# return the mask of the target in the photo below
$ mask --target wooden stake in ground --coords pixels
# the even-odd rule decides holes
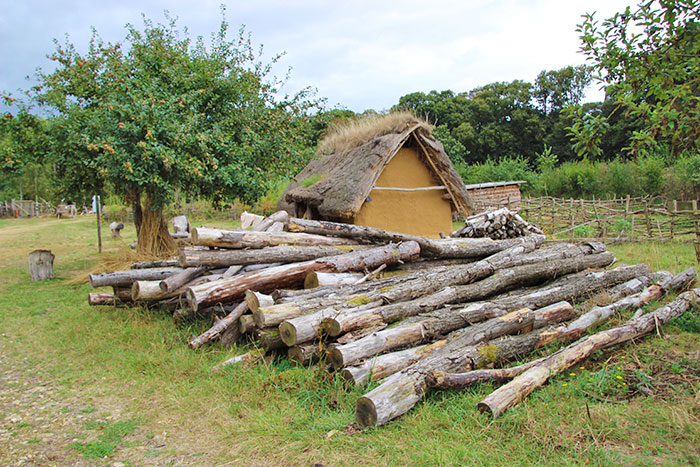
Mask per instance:
[[[659,326],[663,325],[680,316],[692,306],[696,305],[700,299],[700,289],[695,289],[680,295],[677,299],[665,306],[654,311],[632,319],[623,325],[585,337],[544,359],[538,364],[495,391],[488,396],[478,404],[480,410],[489,412],[495,417],[500,416],[503,412],[523,399],[535,389],[543,385],[549,378],[586,359],[594,352],[638,338],[657,330]]]

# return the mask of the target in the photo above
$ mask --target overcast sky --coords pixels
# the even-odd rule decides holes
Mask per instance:
[[[34,75],[36,67],[51,69],[47,54],[54,50],[53,38],[63,41],[66,33],[81,52],[86,50],[93,25],[105,41],[121,41],[125,35],[124,24],[141,25],[141,12],[158,23],[164,21],[164,9],[179,18],[179,25],[188,27],[192,36],[204,35],[207,40],[210,33],[217,30],[221,19],[220,4],[226,4],[227,18],[234,32],[244,23],[256,43],[262,43],[269,54],[286,51],[282,64],[293,69],[286,89],[291,92],[307,86],[317,88],[319,97],[327,97],[329,106],[337,105],[359,112],[367,109],[384,110],[397,103],[400,97],[411,92],[450,89],[460,93],[491,82],[519,79],[532,82],[540,71],[584,63],[584,58],[578,51],[580,43],[575,29],[583,13],[597,11],[599,18],[606,18],[632,4],[631,0],[521,0],[418,1],[312,0],[167,0],[145,1],[123,0],[106,2],[71,0],[0,0],[0,90],[17,94],[17,88],[26,89],[32,84],[24,77]],[[587,100],[601,100],[602,94],[592,87]]]

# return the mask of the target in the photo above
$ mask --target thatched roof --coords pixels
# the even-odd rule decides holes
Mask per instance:
[[[472,203],[460,177],[454,169],[441,143],[431,136],[431,126],[411,116],[402,122],[394,117],[393,128],[389,127],[389,134],[382,134],[388,130],[386,125],[380,130],[378,136],[374,136],[372,131],[363,131],[371,138],[359,142],[357,132],[342,130],[346,132],[345,138],[337,138],[330,145],[323,141],[320,148],[342,149],[330,154],[323,154],[309,163],[294,179],[286,189],[279,204],[282,209],[296,203],[303,203],[318,210],[321,216],[329,218],[351,218],[359,211],[383,170],[387,166],[399,149],[408,144],[415,148],[421,158],[432,173],[447,189],[453,209],[465,215],[472,214]],[[350,139],[354,144],[347,144]]]

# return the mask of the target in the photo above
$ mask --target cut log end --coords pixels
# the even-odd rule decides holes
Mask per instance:
[[[297,344],[297,334],[296,329],[293,324],[286,321],[279,324],[279,330],[280,336],[285,345],[291,347]]]
[[[371,427],[377,425],[377,411],[374,402],[369,398],[363,396],[358,399],[356,403],[356,410],[355,410],[357,422],[362,426]]]
[[[324,333],[334,337],[338,336],[342,332],[341,325],[338,321],[332,318],[326,318],[320,323],[320,328]]]
[[[329,361],[333,366],[335,370],[341,370],[345,365],[345,364],[342,352],[337,348],[334,347],[329,350],[327,354],[327,357]]]

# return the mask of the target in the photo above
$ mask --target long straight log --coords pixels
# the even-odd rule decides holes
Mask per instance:
[[[237,306],[226,316],[218,321],[208,330],[194,339],[190,341],[189,345],[193,350],[217,338],[228,329],[236,327],[237,329],[239,319],[247,310],[247,303],[244,301]]]
[[[459,258],[484,257],[514,246],[518,242],[508,241],[496,241],[489,239],[432,240],[422,237],[384,230],[379,228],[323,221],[292,218],[287,222],[287,230],[291,232],[304,232],[323,235],[330,235],[373,242],[415,241],[421,246],[421,255],[443,258]]]
[[[341,255],[322,258],[306,262],[279,266],[222,280],[211,284],[205,284],[187,289],[187,299],[190,306],[193,310],[215,303],[228,303],[242,297],[246,290],[250,289],[262,292],[268,292],[280,287],[286,287],[301,284],[306,275],[313,271],[343,272],[375,267],[381,264],[391,264],[401,261],[409,261],[419,255],[419,246],[412,241],[398,245],[388,245],[371,249],[352,252]]]
[[[170,260],[161,260],[141,262],[136,262],[131,265],[129,269],[146,269],[153,268],[174,267],[178,267],[179,263],[178,263],[177,259],[172,259]]]
[[[378,387],[358,399],[356,406],[356,419],[361,426],[379,426],[405,413],[424,397],[427,390],[427,376],[432,370],[447,371],[461,369],[473,369],[491,363],[495,360],[507,360],[517,356],[524,355],[534,350],[545,330],[537,330],[521,335],[498,338],[476,345],[463,345],[460,338],[465,330],[460,330],[447,338],[444,345],[410,366],[384,379]],[[564,316],[552,315],[553,321],[568,319]]]
[[[313,246],[332,246],[357,245],[354,240],[301,233],[279,232],[279,233],[238,230],[227,230],[199,227],[192,230],[192,242],[196,245],[234,249],[249,248],[261,248],[280,245]]]
[[[113,286],[120,287],[127,286],[131,287],[133,282],[139,280],[160,281],[183,270],[178,267],[163,267],[161,268],[135,269],[105,273],[91,274],[88,276],[91,287]]]
[[[349,344],[332,346],[328,354],[329,360],[337,370],[371,356],[401,347],[417,345],[430,339],[469,325],[469,321],[463,321],[458,325],[452,324],[445,326],[444,321],[429,318],[425,320],[396,326],[379,331]],[[525,308],[465,328],[461,338],[464,345],[471,345],[513,332],[514,321],[519,321],[518,325],[523,324],[521,329],[534,324],[536,319],[550,322],[550,314],[556,313],[573,316],[573,307],[568,302],[561,302],[554,306],[546,307],[535,312]]]
[[[598,254],[546,261],[500,270],[495,274],[480,281],[460,286],[448,287],[434,294],[414,300],[387,305],[375,309],[358,312],[341,313],[334,317],[326,318],[322,324],[323,329],[332,336],[364,327],[376,325],[380,323],[391,323],[410,316],[414,316],[422,312],[434,310],[446,304],[472,301],[490,296],[499,291],[507,290],[518,285],[537,283],[590,268],[600,268],[613,263],[614,256],[608,252]]]
[[[160,281],[159,286],[164,293],[172,292],[187,284],[198,277],[202,275],[207,271],[207,267],[200,266],[196,267],[187,268]]]
[[[361,249],[366,247],[305,246],[298,246],[280,245],[257,249],[240,250],[184,248],[179,254],[179,264],[183,267],[207,266],[212,267],[226,267],[234,265],[245,265],[275,263],[285,263],[305,261],[323,257],[347,253],[349,249]]]
[[[478,405],[480,410],[489,412],[495,417],[500,416],[504,411],[513,406],[526,397],[535,389],[541,386],[551,377],[588,358],[593,352],[623,343],[643,336],[652,332],[660,326],[667,323],[680,316],[700,301],[700,289],[695,289],[681,295],[669,304],[654,311],[632,319],[621,326],[603,331],[584,337],[565,348],[553,354],[515,378],[509,383],[501,387],[482,400]]]
[[[621,299],[609,305],[594,307],[566,326],[562,326],[553,332],[543,335],[539,345],[545,345],[553,340],[564,341],[580,337],[587,329],[600,324],[614,315],[626,310],[638,309],[663,296],[664,294],[684,289],[695,280],[695,268],[690,268],[678,275],[668,278],[657,284],[652,285],[638,293]],[[544,357],[512,368],[476,370],[464,373],[447,374],[442,372],[432,372],[429,382],[429,386],[441,389],[462,389],[477,383],[492,380],[498,382],[514,378],[549,357]]]
[[[160,286],[161,282],[157,280],[151,281],[139,280],[141,281],[136,281],[132,284],[131,295],[132,300],[137,301],[157,301],[173,297],[179,295],[179,291],[164,292]]]
[[[336,273],[312,272],[305,277],[304,284],[304,288],[309,289],[315,288],[320,286],[325,287],[338,287],[355,284],[365,276],[363,274],[355,273]]]

